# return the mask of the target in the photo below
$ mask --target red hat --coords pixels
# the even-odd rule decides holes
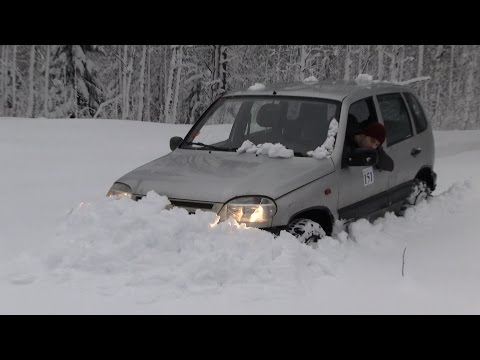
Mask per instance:
[[[361,133],[370,137],[374,138],[380,142],[381,146],[385,140],[385,129],[383,125],[379,123],[372,123],[362,130]]]

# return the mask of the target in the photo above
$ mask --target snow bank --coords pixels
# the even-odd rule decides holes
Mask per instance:
[[[143,304],[158,304],[157,311],[165,304],[172,303],[170,312],[185,312],[188,305],[193,313],[200,311],[215,312],[215,305],[198,305],[205,296],[222,296],[224,300],[235,294],[235,303],[262,296],[263,312],[273,304],[276,311],[298,313],[335,313],[340,309],[370,309],[367,313],[402,312],[397,302],[405,305],[401,299],[392,303],[378,301],[371,303],[372,296],[388,296],[378,289],[379,284],[388,284],[391,292],[402,278],[400,274],[401,256],[408,244],[404,285],[414,286],[411,291],[425,293],[424,287],[432,282],[427,267],[425,285],[412,283],[411,274],[421,274],[426,265],[423,261],[415,266],[415,257],[421,243],[430,257],[429,267],[436,262],[431,260],[438,257],[433,281],[442,268],[448,278],[448,261],[434,250],[443,243],[422,236],[438,227],[438,219],[447,219],[456,213],[462,212],[462,203],[472,195],[471,183],[456,184],[443,193],[407,210],[405,218],[389,214],[373,223],[363,220],[351,223],[348,235],[340,222],[336,222],[333,237],[327,237],[314,247],[302,245],[290,234],[283,232],[277,238],[267,232],[239,225],[233,220],[215,225],[217,218],[215,214],[199,211],[192,216],[180,208],[167,209],[168,199],[151,192],[137,203],[128,199],[105,198],[100,201],[80,204],[69,212],[61,223],[54,240],[46,246],[49,252],[48,256],[23,255],[3,270],[14,289],[41,288],[64,289],[58,294],[95,294],[125,303],[126,299],[136,302],[126,307],[129,313]],[[290,311],[280,305],[276,297],[292,299]],[[343,303],[342,296],[357,294],[356,302]],[[310,293],[303,308],[297,295],[305,293]],[[87,309],[90,313],[100,302],[97,297]],[[455,238],[447,234],[444,243],[449,244]],[[341,292],[337,288],[342,281],[347,283]],[[170,301],[185,301],[180,308]],[[62,303],[52,298],[49,302]],[[362,289],[366,284],[371,290]],[[77,309],[73,303],[69,309]]]
[[[188,292],[205,292],[231,285],[249,283],[294,285],[299,281],[307,281],[328,274],[333,274],[344,253],[341,242],[328,237],[317,250],[300,243],[290,234],[283,232],[277,237],[268,232],[238,224],[233,219],[216,225],[217,217],[215,213],[199,211],[190,216],[185,209],[178,208],[166,209],[169,202],[167,198],[150,191],[145,198],[137,202],[128,199],[105,198],[97,202],[78,205],[64,218],[50,247],[53,251],[43,259],[45,276],[52,277],[61,282],[77,283],[97,287],[102,293],[111,294],[126,287],[140,288],[153,286],[156,295],[165,291],[172,295],[179,295]],[[15,284],[25,284],[33,282],[39,275],[37,269],[31,271],[15,271],[10,274],[10,283]],[[23,266],[28,270],[29,258],[18,259],[17,270]]]
[[[251,141],[247,140],[236,150],[238,154],[239,153],[254,153],[257,155],[267,155],[272,158],[290,158],[294,156],[294,150],[288,149],[283,145],[279,143],[274,144],[270,143],[267,143],[255,145]]]
[[[397,217],[392,213],[388,213],[384,216],[371,223],[365,219],[361,219],[349,225],[349,237],[361,247],[383,249],[398,245],[407,244],[407,239],[400,243],[398,235],[406,232],[405,229],[412,228],[419,230],[423,228],[428,231],[430,227],[435,226],[435,222],[441,218],[449,218],[453,214],[460,211],[461,205],[469,196],[472,191],[472,184],[468,181],[455,183],[443,192],[420,202],[415,206],[408,208],[403,216]]]
[[[397,239],[405,228],[414,224],[425,227],[434,225],[437,217],[442,213],[447,216],[457,209],[468,194],[470,186],[466,183],[454,185],[447,191],[406,211],[405,218],[389,214],[372,224],[363,219],[349,225],[348,235],[340,222],[336,222],[333,237],[327,237],[313,247],[300,244],[297,239],[284,231],[277,237],[268,232],[240,225],[234,219],[218,224],[217,214],[199,211],[191,216],[182,208],[167,209],[168,199],[153,192],[137,202],[126,199],[105,198],[96,202],[80,204],[66,215],[58,229],[56,238],[49,245],[50,253],[42,258],[24,254],[9,268],[8,277],[12,285],[25,285],[51,278],[58,283],[66,283],[84,288],[95,289],[102,295],[114,295],[135,289],[137,301],[149,301],[154,298],[197,295],[223,291],[237,286],[256,285],[273,287],[282,285],[292,290],[326,276],[337,276],[345,261],[352,255],[357,256],[363,251],[382,252],[403,247],[405,243]]]
[[[330,123],[327,138],[322,145],[318,147],[313,151],[308,151],[306,155],[313,157],[318,160],[322,160],[322,159],[330,157],[333,151],[335,142],[335,138],[338,131],[338,122],[334,117]]]

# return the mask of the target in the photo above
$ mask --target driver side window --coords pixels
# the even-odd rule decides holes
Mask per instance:
[[[347,167],[347,159],[352,150],[356,148],[357,146],[354,139],[354,135],[358,133],[363,128],[367,126],[371,123],[378,122],[375,106],[372,97],[368,97],[352,104],[349,109],[348,116],[342,160],[342,168]]]
[[[351,118],[353,117],[359,124],[362,128],[373,122],[378,122],[372,97],[370,97],[356,102],[350,106],[349,113],[349,117]]]

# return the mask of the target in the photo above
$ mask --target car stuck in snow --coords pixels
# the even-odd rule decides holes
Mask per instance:
[[[401,212],[412,200],[412,189],[428,194],[436,188],[436,176],[434,169],[435,149],[431,125],[414,91],[408,87],[379,82],[320,82],[315,80],[297,83],[262,85],[257,84],[247,89],[225,93],[210,106],[195,123],[185,137],[174,137],[169,141],[172,152],[135,169],[118,179],[108,192],[108,196],[126,196],[138,201],[150,191],[167,196],[172,205],[182,207],[193,213],[199,209],[218,213],[221,222],[231,217],[239,223],[275,232],[286,230],[307,243],[332,233],[334,221],[342,219],[348,221],[364,218],[372,220],[388,211]],[[352,149],[347,146],[346,138],[351,118],[362,128],[375,123],[382,124],[385,130],[385,141],[380,149]],[[381,159],[383,155],[390,160],[388,167]]]

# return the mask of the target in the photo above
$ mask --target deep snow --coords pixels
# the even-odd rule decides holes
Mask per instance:
[[[438,187],[432,199],[408,210],[404,218],[389,214],[372,224],[362,219],[351,225],[348,233],[338,223],[334,235],[313,248],[300,244],[286,232],[275,238],[269,233],[231,223],[216,224],[216,215],[202,212],[190,216],[182,209],[165,210],[169,200],[152,192],[139,202],[106,198],[105,194],[116,179],[128,171],[168,152],[170,136],[185,136],[189,126],[182,126],[113,120],[59,119],[18,119],[0,118],[0,186],[4,190],[0,212],[0,313],[312,313],[329,314],[480,313],[480,291],[477,285],[480,274],[480,247],[477,209],[480,203],[479,179],[480,131],[460,131],[436,132]]]

